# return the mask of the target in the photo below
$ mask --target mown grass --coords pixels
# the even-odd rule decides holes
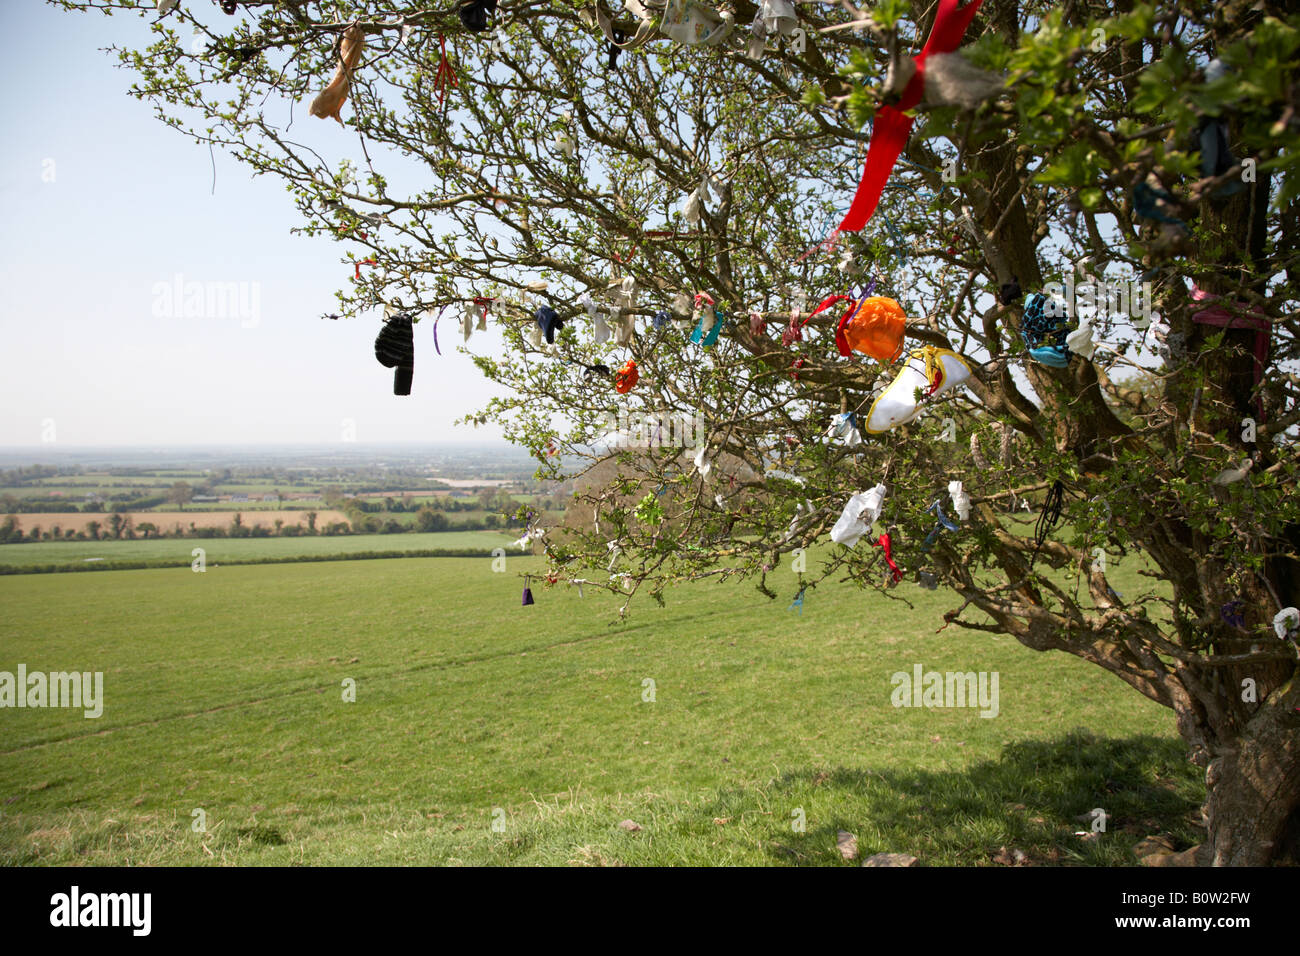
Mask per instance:
[[[742,585],[701,584],[675,588],[665,610],[644,602],[620,625],[613,596],[532,579],[536,605],[521,607],[519,574],[541,563],[511,555],[506,574],[492,573],[490,559],[397,560],[19,577],[0,579],[0,670],[103,670],[106,704],[98,721],[64,710],[0,710],[0,862],[11,864],[844,864],[834,846],[837,829],[856,833],[862,852],[911,852],[928,865],[989,864],[1000,847],[1023,849],[1035,863],[1132,864],[1131,846],[1144,834],[1164,829],[1187,845],[1199,839],[1187,817],[1205,795],[1165,712],[1094,667],[1064,655],[1035,654],[1007,638],[940,627],[950,597],[900,584],[912,607],[842,585],[822,584],[797,616]],[[977,710],[893,708],[890,675],[916,663],[928,670],[998,671],[1001,713],[987,720]],[[1109,813],[1108,833],[1083,841],[1077,817],[1099,806]],[[343,680],[356,680],[356,703],[343,701]],[[206,833],[191,829],[196,808],[206,813]]]

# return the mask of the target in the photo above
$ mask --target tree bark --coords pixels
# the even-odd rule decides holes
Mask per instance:
[[[1179,720],[1179,731],[1191,747],[1206,747],[1208,862],[1214,866],[1258,866],[1296,859],[1296,835],[1300,830],[1300,687],[1294,666],[1282,660],[1217,668],[1195,667],[1196,677],[1218,697],[1215,708],[1196,708],[1193,718]],[[1170,391],[1189,427],[1206,436],[1222,429],[1230,436],[1240,434],[1243,419],[1257,415],[1254,388],[1253,330],[1230,330],[1218,351],[1207,357],[1205,382],[1194,395],[1175,375]],[[1264,174],[1253,187],[1226,201],[1207,199],[1201,203],[1201,224],[1210,238],[1198,259],[1205,263],[1217,262],[1221,272],[1202,285],[1229,300],[1243,298],[1242,276],[1263,274],[1264,237],[1260,229],[1269,195],[1270,176]],[[1271,608],[1277,599],[1295,604],[1292,561],[1270,559],[1260,574],[1247,576],[1238,595],[1228,591],[1228,569],[1210,557],[1196,559],[1196,581],[1183,591],[1201,620],[1218,618],[1220,601],[1242,600],[1250,631],[1271,630]],[[1181,328],[1193,354],[1200,351],[1205,338],[1222,330],[1192,322],[1191,316],[1200,306],[1192,305],[1183,310]],[[1226,626],[1216,633],[1213,648],[1218,654],[1249,652],[1253,640]],[[1266,466],[1272,449],[1241,444],[1242,457],[1252,453]],[[1255,681],[1259,704],[1241,700],[1244,680]],[[1192,533],[1193,554],[1200,550],[1199,535]]]
[[[1211,866],[1256,866],[1285,862],[1300,862],[1296,837],[1300,830],[1300,730],[1300,684],[1294,677],[1287,685],[1268,696],[1240,736],[1222,746],[1207,770],[1208,797],[1206,807]]]

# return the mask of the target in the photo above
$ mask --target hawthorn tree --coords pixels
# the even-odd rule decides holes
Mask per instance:
[[[510,394],[465,419],[496,422],[539,457],[539,476],[574,482],[567,527],[536,530],[556,577],[586,578],[632,599],[692,579],[751,579],[771,598],[839,577],[904,600],[913,579],[949,588],[955,602],[944,623],[1012,636],[1031,649],[1076,654],[1171,710],[1193,760],[1206,769],[1207,860],[1252,865],[1294,858],[1300,830],[1300,692],[1295,644],[1273,618],[1300,601],[1295,439],[1297,421],[1297,62],[1300,16],[1271,0],[1207,3],[1002,0],[985,4],[966,31],[956,92],[922,104],[874,218],[859,232],[839,232],[880,107],[895,102],[936,15],[934,2],[798,2],[799,32],[749,45],[756,4],[734,0],[710,45],[685,46],[655,29],[663,3],[502,0],[488,31],[468,30],[453,3],[244,0],[218,8],[188,0],[163,15],[137,0],[51,0],[69,9],[138,10],[142,43],[116,52],[164,123],[284,181],[309,233],[334,236],[343,251],[340,314],[377,320],[380,310],[414,316],[418,333],[450,307],[443,340],[487,318],[505,344],[472,360]],[[901,366],[838,353],[833,333],[842,306],[809,316],[827,294],[892,296],[907,312],[907,347],[953,348],[973,369],[966,387],[927,403],[922,417],[856,443],[853,431]],[[1068,331],[1087,318],[1098,341],[1056,368],[1033,359],[1021,334],[1026,295],[1057,283],[1066,288],[1114,283],[1151,292],[1128,305],[1070,306]],[[889,532],[897,575],[872,542],[819,548],[851,495],[881,483],[888,489],[877,532]],[[307,113],[345,57],[347,150],[324,147],[334,121]],[[972,497],[968,520],[937,534],[934,509],[956,479]],[[1147,584],[1117,592],[1106,573],[1119,560],[1138,563]],[[690,331],[716,308],[717,344],[689,342]],[[533,320],[543,306],[566,324],[548,345]],[[838,438],[827,426],[847,412],[855,416]],[[1227,323],[1205,321],[1210,299]]]

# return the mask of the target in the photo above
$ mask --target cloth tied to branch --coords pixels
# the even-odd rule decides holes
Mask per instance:
[[[706,293],[700,292],[694,296],[694,309],[698,316],[696,327],[690,336],[690,341],[695,344],[699,344],[707,348],[716,344],[722,325],[722,319],[720,311],[715,308],[713,298]]]
[[[878,520],[883,509],[883,503],[886,493],[886,487],[882,482],[868,491],[855,494],[849,500],[831,532],[832,541],[850,548],[854,547],[860,538],[868,533],[872,524]]]
[[[1071,352],[1066,342],[1067,305],[1058,297],[1036,292],[1027,297],[1020,326],[1020,334],[1032,359],[1050,367],[1067,368]]]
[[[873,215],[890,174],[910,135],[913,118],[906,113],[918,105],[924,92],[926,58],[937,53],[951,53],[957,49],[982,0],[971,0],[963,7],[958,7],[958,0],[939,0],[935,20],[923,49],[913,60],[915,70],[903,91],[897,106],[882,106],[876,113],[863,174],[849,210],[838,228],[844,232],[859,232]]]
[[[446,43],[445,36],[439,35],[440,57],[438,68],[434,80],[434,88],[438,93],[438,101],[440,109],[443,104],[446,92],[448,87],[458,88],[458,79],[454,69],[446,53]]]
[[[734,25],[734,21],[720,14],[715,8],[698,0],[667,0],[658,28],[665,36],[689,46],[715,46],[729,35]]]
[[[874,544],[882,548],[886,562],[891,570],[893,581],[896,584],[902,580],[903,574],[895,562],[892,556],[891,543],[891,536],[887,533],[882,533]]]
[[[394,378],[394,395],[410,395],[413,376],[414,352],[413,324],[410,315],[399,315],[386,320],[374,343],[374,350],[376,358],[382,366],[395,369]]]
[[[341,108],[348,96],[352,76],[364,49],[365,41],[364,34],[358,24],[354,23],[345,30],[340,43],[340,62],[333,77],[324,90],[314,98],[309,107],[309,114],[322,118],[332,117],[342,125]]]
[[[954,480],[949,482],[948,489],[954,510],[961,521],[969,521],[971,502],[970,496],[964,489],[962,481]]]
[[[794,6],[789,0],[761,0],[752,25],[752,36],[749,42],[748,52],[751,59],[758,59],[762,54],[768,40],[779,36],[790,36],[798,26],[798,21]]]
[[[855,303],[842,316],[836,330],[836,343],[840,354],[847,357],[851,351],[858,351],[884,364],[892,363],[901,355],[904,345],[906,318],[904,311],[895,299],[883,296],[868,296]]]
[[[964,358],[954,351],[929,345],[912,352],[894,380],[876,399],[869,410],[864,429],[871,434],[879,434],[911,421],[920,413],[921,407],[916,395],[937,399],[966,382],[971,374],[971,368]]]

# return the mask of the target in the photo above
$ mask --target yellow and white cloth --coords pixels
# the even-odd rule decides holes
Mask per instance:
[[[903,368],[872,405],[864,424],[865,430],[872,434],[881,434],[899,425],[912,421],[920,413],[923,402],[941,397],[966,382],[972,374],[970,366],[961,355],[951,350],[928,345],[911,353]]]

